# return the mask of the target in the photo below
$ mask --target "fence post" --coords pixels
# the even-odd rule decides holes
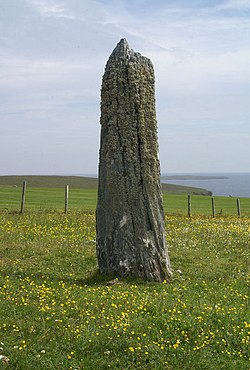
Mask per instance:
[[[241,217],[240,203],[240,199],[237,198],[237,211],[238,217]]]
[[[66,185],[65,188],[65,206],[64,213],[66,214],[68,210],[68,203],[69,189],[69,185]]]
[[[24,211],[25,202],[25,198],[27,183],[25,180],[23,183],[22,192],[21,207],[20,213],[22,214]]]
[[[212,198],[212,213],[213,219],[215,216],[215,201],[213,196]]]
[[[188,217],[191,217],[191,197],[192,196],[188,195]]]

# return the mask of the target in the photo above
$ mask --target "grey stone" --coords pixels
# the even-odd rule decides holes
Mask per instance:
[[[121,39],[110,56],[106,66],[102,82],[101,97],[101,137],[99,167],[98,201],[96,213],[96,220],[97,242],[96,249],[99,268],[102,273],[113,274],[120,276],[133,276],[154,281],[162,281],[172,275],[165,239],[165,228],[160,179],[160,167],[158,157],[157,125],[156,121],[154,75],[153,65],[149,59],[132,50],[125,39]]]

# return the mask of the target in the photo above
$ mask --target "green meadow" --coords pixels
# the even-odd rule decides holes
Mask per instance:
[[[59,188],[50,188],[31,187],[27,186],[25,201],[25,211],[40,210],[58,210],[64,212],[65,196],[65,191],[63,187]],[[97,188],[87,189],[69,188],[69,194],[68,207],[69,211],[78,209],[94,211],[96,207],[97,197]],[[17,187],[11,186],[0,186],[0,210],[20,211],[21,205],[22,190],[21,186]],[[163,192],[163,199],[164,209],[166,214],[187,214],[187,194],[174,194]],[[212,215],[211,196],[201,195],[191,195],[191,214],[196,215]],[[232,197],[223,197],[215,196],[215,211],[217,215],[237,215],[237,211],[236,198]],[[250,215],[250,198],[240,198],[241,214],[244,216]]]
[[[74,176],[0,176],[0,210],[18,211],[21,207],[22,187],[23,180],[27,181],[27,187],[25,199],[25,210],[64,210],[65,200],[65,186],[69,184],[69,192],[68,209],[71,210],[79,209],[91,211],[95,211],[97,200],[97,179],[93,178]],[[204,189],[181,186],[171,184],[162,184],[164,209],[166,214],[187,214],[187,199],[188,193],[191,197],[191,215],[212,215],[212,210],[211,197],[208,191]],[[215,211],[216,215],[237,215],[236,197],[214,197],[215,203]],[[240,201],[241,214],[244,216],[250,215],[250,198],[241,198]]]
[[[174,276],[162,283],[147,282],[136,279],[101,275],[98,270],[95,252],[95,213],[97,190],[91,185],[85,189],[70,187],[68,213],[64,215],[64,187],[55,184],[51,187],[27,186],[24,215],[20,213],[22,187],[3,183],[0,190],[0,369],[23,370],[53,370],[57,369],[88,370],[124,369],[159,370],[207,369],[249,370],[250,314],[249,306],[250,260],[250,199],[241,199],[241,218],[237,217],[236,198],[215,197],[216,218],[211,217],[211,196],[192,195],[191,202],[192,217],[187,217],[187,194],[163,194],[166,217],[166,237]]]
[[[7,211],[0,212],[0,331],[1,353],[0,368],[24,370],[85,369],[170,369],[209,369],[249,369],[250,312],[249,307],[249,245],[250,219],[246,217],[217,217],[195,216],[191,218],[170,214],[166,219],[166,236],[174,275],[171,279],[162,283],[150,283],[135,279],[117,279],[113,276],[103,276],[99,274],[95,255],[95,217],[93,212],[74,210],[66,214],[60,211],[30,211],[22,215]]]

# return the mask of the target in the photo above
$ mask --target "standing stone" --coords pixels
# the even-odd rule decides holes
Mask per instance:
[[[102,83],[101,98],[101,144],[100,148],[98,202],[96,213],[97,245],[97,255],[100,272],[108,274],[114,274],[118,276],[134,276],[149,280],[162,281],[171,275],[171,269],[165,241],[164,220],[160,179],[160,169],[158,157],[157,129],[155,107],[154,75],[153,66],[149,59],[132,50],[125,39],[121,39],[112,53],[106,65]]]

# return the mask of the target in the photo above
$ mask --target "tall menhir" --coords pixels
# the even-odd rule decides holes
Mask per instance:
[[[171,275],[171,267],[165,242],[164,219],[160,179],[160,169],[158,155],[157,129],[155,107],[154,74],[153,65],[149,59],[130,49],[126,40],[122,39],[113,51],[106,65],[102,83],[101,98],[101,144],[100,148],[98,202],[96,213],[97,249],[98,264],[101,272],[118,276],[134,276],[149,280],[162,281]]]

